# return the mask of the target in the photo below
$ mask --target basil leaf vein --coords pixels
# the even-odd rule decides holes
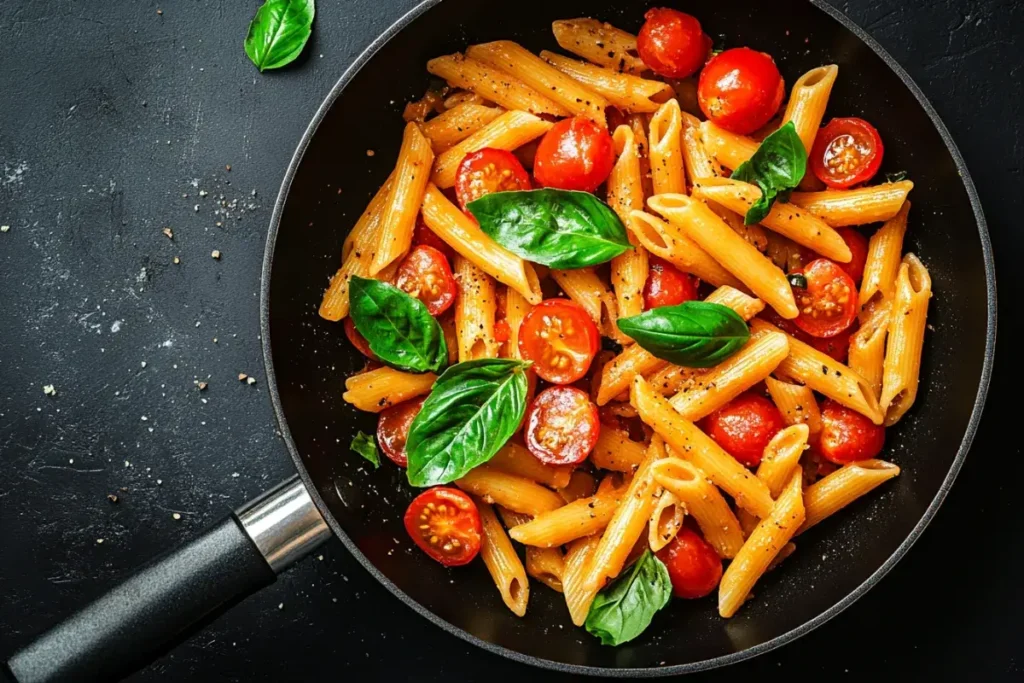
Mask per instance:
[[[406,446],[408,455],[407,478],[413,486],[423,487],[448,483],[463,476],[473,468],[490,460],[519,427],[526,409],[528,362],[506,359],[481,359],[457,364],[447,369],[436,381],[431,392],[411,425]]]
[[[380,458],[374,437],[359,431],[353,439],[349,449],[358,454],[371,463],[376,470],[380,465]]]
[[[757,185],[762,193],[760,199],[751,206],[744,218],[744,224],[749,225],[762,221],[768,214],[773,203],[778,199],[788,199],[789,191],[798,186],[807,171],[807,153],[792,121],[791,121],[766,137],[751,158],[733,171],[731,178]]]
[[[350,312],[357,331],[365,337],[372,351],[385,363],[395,368],[412,372],[437,372],[447,365],[447,347],[443,330],[421,301],[398,288],[386,283],[353,275],[349,284]]]
[[[598,637],[603,645],[617,646],[634,639],[648,627],[656,613],[667,605],[671,597],[671,581],[666,566],[648,548],[627,574],[596,595],[584,623],[587,631]]]
[[[643,348],[658,358],[686,367],[703,368],[717,365],[738,351],[749,339],[749,329],[742,317],[730,308],[719,304],[699,301],[691,301],[673,306],[656,307],[639,315],[617,320],[619,329]]]
[[[315,11],[315,0],[268,0],[259,9],[250,24],[244,44],[245,52],[253,63],[262,71],[282,67],[294,61],[301,52],[311,34]]]

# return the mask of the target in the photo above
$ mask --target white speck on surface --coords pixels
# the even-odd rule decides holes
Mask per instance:
[[[238,472],[234,472],[231,474],[232,478],[237,478],[240,476]]]
[[[211,257],[214,259],[220,259],[221,257],[221,253],[220,251],[215,249],[211,253]]]
[[[10,226],[8,225],[0,225],[0,232],[5,233],[6,233],[10,230]]]
[[[145,361],[141,361],[140,366],[141,364],[141,368],[146,368],[147,366],[147,362]]]
[[[181,515],[178,513],[176,512],[172,514],[173,519],[178,520],[182,519],[181,518]]]
[[[104,540],[103,538],[99,538],[95,540],[97,544],[101,544],[105,541]]]
[[[142,417],[141,415],[141,420],[144,421],[148,421],[148,417],[144,415]]]
[[[5,186],[21,186],[24,182],[24,175],[29,169],[28,165],[24,162],[20,162],[12,166],[5,162],[3,165],[3,171],[1,184]]]
[[[110,333],[118,333],[121,329],[123,321],[119,320],[115,320],[112,324],[110,328]]]
[[[160,346],[164,348],[171,348],[173,345],[173,340],[169,339],[161,343]]]
[[[157,479],[156,481],[157,485],[162,485],[162,479]]]
[[[283,610],[284,606],[284,603],[282,602],[283,603],[279,603],[278,608],[279,610]]]
[[[57,393],[53,384],[43,385],[43,391],[45,395],[50,396],[55,396]]]

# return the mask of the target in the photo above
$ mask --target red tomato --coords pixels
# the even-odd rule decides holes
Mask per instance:
[[[375,361],[379,360],[375,353],[370,348],[368,342],[362,334],[356,329],[352,318],[349,316],[344,319],[343,327],[346,335],[351,343],[366,357],[371,360]]]
[[[769,309],[763,316],[771,323],[784,332],[798,340],[807,344],[840,362],[845,363],[847,359],[850,337],[855,330],[855,325],[831,338],[821,338],[813,337],[797,327],[793,321],[782,318],[774,309]]]
[[[844,240],[851,251],[852,257],[850,262],[836,264],[849,274],[857,285],[862,279],[867,257],[868,245],[868,239],[856,229],[847,227],[842,227],[835,229]],[[807,247],[800,246],[800,254],[802,263],[807,264],[816,259],[823,257]]]
[[[860,118],[835,118],[817,133],[809,158],[810,168],[816,177],[831,188],[844,189],[869,181],[878,171],[882,162],[884,147],[879,133],[871,124]]]
[[[596,444],[600,430],[598,409],[586,392],[572,386],[558,386],[548,388],[537,395],[528,409],[524,434],[527,449],[541,462],[551,465],[573,465],[584,461]]]
[[[592,319],[580,305],[568,299],[546,299],[536,306],[525,316],[519,331],[519,350],[523,358],[534,362],[533,367],[540,378],[555,384],[570,384],[582,378],[587,372],[600,346],[600,334]]]
[[[698,20],[691,15],[670,8],[654,8],[645,13],[645,22],[637,37],[637,49],[640,57],[647,66],[656,73],[667,78],[678,79],[686,78],[696,72],[705,62],[712,46],[711,38],[704,33]]]
[[[822,426],[819,438],[818,451],[827,460],[840,465],[851,462],[873,458],[879,454],[884,444],[885,434],[884,426],[874,424],[866,417],[830,399],[825,399],[821,409],[821,420]]]
[[[421,300],[426,306],[431,315],[437,316],[445,312],[455,300],[457,289],[448,261],[440,251],[430,246],[420,245],[413,248],[404,259],[398,268],[395,279],[395,285],[412,296]]]
[[[485,148],[465,156],[457,169],[455,190],[459,205],[465,210],[467,204],[486,194],[505,191],[528,190],[532,187],[528,174],[516,156],[508,151],[492,148]]]
[[[769,122],[778,110],[784,96],[784,82],[772,58],[767,54],[744,47],[727,50],[711,58],[702,70],[698,84],[698,101],[702,111],[712,122],[724,129],[742,135],[749,135]]]
[[[539,144],[534,161],[534,175],[537,182],[545,187],[592,192],[606,180],[611,171],[615,159],[613,142],[607,130],[587,118],[575,117],[560,121],[547,132]]]
[[[494,327],[494,338],[497,343],[504,343],[508,341],[510,337],[510,327],[507,321],[503,319],[496,321]]]
[[[404,525],[411,538],[428,556],[446,566],[459,566],[467,564],[478,554],[481,545],[482,527],[477,507],[468,495],[457,489],[445,487],[435,487],[423,492],[412,501],[404,516]]]
[[[655,555],[666,565],[672,585],[674,596],[686,599],[694,599],[703,597],[711,593],[718,585],[723,572],[721,559],[712,546],[705,541],[699,534],[687,527],[683,527],[671,542]]]
[[[408,463],[406,448],[406,443],[410,427],[414,419],[418,415],[426,397],[404,402],[380,412],[377,430],[377,440],[384,453],[392,462],[402,467],[406,467]]]
[[[699,280],[692,276],[682,272],[669,262],[653,254],[649,256],[650,262],[650,270],[643,291],[645,310],[658,307],[674,305],[697,299],[699,295],[697,291]]]
[[[849,328],[857,317],[858,303],[857,287],[850,275],[837,264],[829,259],[818,258],[793,273],[804,275],[807,284],[806,289],[794,288],[794,293],[800,313],[794,321],[797,327],[815,337],[827,338],[835,336]]]
[[[701,423],[705,432],[739,462],[749,467],[757,466],[762,458],[764,449],[777,432],[786,427],[781,414],[772,401],[756,393],[748,391],[742,394],[706,417]]]
[[[422,215],[418,215],[412,241],[412,246],[423,245],[433,247],[442,253],[450,262],[454,257],[455,253],[453,249],[426,225],[422,218]]]

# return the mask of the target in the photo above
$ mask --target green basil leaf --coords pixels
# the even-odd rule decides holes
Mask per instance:
[[[807,280],[805,276],[801,274],[787,274],[787,279],[792,287],[806,289],[808,285]]]
[[[438,372],[447,365],[448,352],[443,330],[421,301],[392,285],[376,280],[352,276],[349,283],[350,313],[357,331],[365,337],[372,351],[387,365],[410,372]]]
[[[585,627],[589,633],[598,637],[603,645],[617,646],[632,640],[641,634],[648,627],[656,613],[667,605],[671,597],[671,581],[666,566],[648,548],[627,574],[596,595],[585,620]]]
[[[909,176],[908,172],[904,170],[899,171],[886,173],[885,176],[886,182],[890,183],[899,182],[907,179]]]
[[[625,228],[613,210],[590,193],[552,189],[490,193],[470,202],[466,207],[478,221],[482,230],[499,244],[526,260],[558,269],[573,269],[597,265],[608,261],[631,248]]]
[[[653,308],[639,315],[617,320],[619,329],[643,348],[658,358],[685,367],[703,368],[717,365],[738,351],[749,339],[749,329],[743,318],[730,308],[719,304],[697,301],[689,301],[678,305]]]
[[[505,359],[482,359],[456,364],[444,372],[436,381],[429,396],[411,425],[406,446],[408,457],[407,478],[413,486],[424,487],[448,483],[463,476],[473,468],[490,460],[519,427],[526,410],[528,362]]]
[[[261,71],[278,68],[288,64],[298,57],[311,34],[315,11],[314,0],[268,0],[260,7],[250,25],[244,44],[245,51],[249,58]]]
[[[804,176],[807,168],[807,153],[793,123],[789,122],[766,137],[751,158],[733,171],[731,178],[757,185],[762,190],[762,197],[748,210],[743,222],[748,225],[760,222],[768,213],[772,204],[781,193],[797,187]]]
[[[353,439],[350,446],[350,450],[360,455],[372,464],[373,464],[375,469],[380,467],[380,459],[374,437],[359,431]]]

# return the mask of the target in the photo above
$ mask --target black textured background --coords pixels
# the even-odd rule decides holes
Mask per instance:
[[[415,2],[411,0],[320,0],[314,35],[297,65],[261,76],[246,59],[240,45],[257,2],[0,0],[0,224],[11,228],[0,237],[0,657],[170,544],[176,544],[293,471],[277,437],[260,358],[257,294],[264,239],[274,196],[295,145],[321,99],[354,56]],[[863,679],[901,673],[924,680],[1019,680],[1024,674],[1019,634],[1022,522],[1015,484],[1022,449],[999,428],[1019,371],[1009,356],[1021,288],[1013,270],[1022,256],[1022,133],[1024,5],[1010,0],[884,2],[857,0],[834,3],[879,40],[920,84],[945,121],[971,169],[987,214],[1000,270],[1001,348],[988,408],[972,452],[943,509],[913,550],[880,585],[834,621],[779,651],[694,681],[776,672]],[[132,680],[289,681],[324,676],[378,680],[481,680],[499,671],[551,682],[569,678],[520,666],[474,649],[418,617],[373,581],[335,541]],[[238,381],[239,372],[256,377],[254,386]]]

